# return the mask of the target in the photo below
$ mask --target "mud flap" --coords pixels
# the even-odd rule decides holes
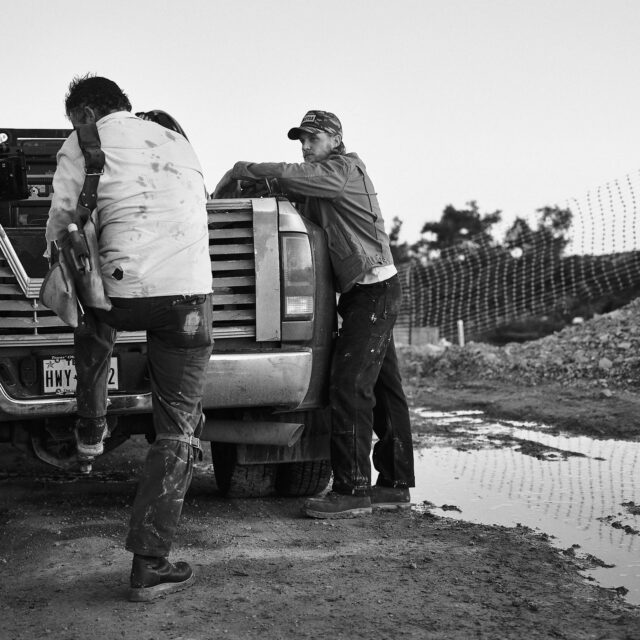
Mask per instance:
[[[252,464],[281,463],[320,460],[326,460],[330,458],[330,412],[326,409],[309,412],[288,414],[279,414],[286,420],[299,420],[306,425],[302,435],[296,443],[290,447],[252,444],[236,444],[237,463],[245,465]]]

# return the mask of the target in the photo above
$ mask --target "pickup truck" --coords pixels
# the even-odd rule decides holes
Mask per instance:
[[[324,489],[330,480],[329,443],[330,418],[327,409],[328,381],[331,350],[336,328],[335,296],[324,232],[308,221],[283,197],[210,200],[207,204],[213,284],[213,314],[214,350],[208,366],[204,404],[206,423],[201,439],[210,441],[215,480],[220,492],[231,497],[263,496],[274,492],[289,496],[311,495]],[[48,268],[44,233],[51,197],[56,154],[70,130],[0,128],[0,442],[8,442],[49,464],[74,471],[79,469],[72,430],[76,406],[72,330],[38,300],[40,287]],[[144,332],[119,332],[109,380],[109,437],[105,443],[105,455],[132,435],[143,434],[151,442],[154,437]]]

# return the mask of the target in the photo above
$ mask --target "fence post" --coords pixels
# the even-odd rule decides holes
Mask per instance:
[[[459,346],[463,347],[465,346],[464,325],[464,321],[462,320],[458,320],[457,323],[458,342]]]
[[[414,288],[414,284],[413,263],[409,263],[408,274],[409,303],[409,316],[408,339],[410,345],[414,344],[413,343],[413,331],[412,333],[413,326],[414,304],[415,295]]]

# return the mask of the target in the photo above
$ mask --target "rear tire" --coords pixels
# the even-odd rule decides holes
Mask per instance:
[[[237,463],[236,444],[211,442],[211,446],[214,474],[219,491],[226,497],[235,498],[265,497],[273,494],[275,490],[276,474],[276,464],[259,464],[245,465]]]
[[[279,495],[292,497],[316,495],[326,489],[331,479],[331,468],[329,460],[308,461],[282,464],[278,465],[275,487],[276,491]]]

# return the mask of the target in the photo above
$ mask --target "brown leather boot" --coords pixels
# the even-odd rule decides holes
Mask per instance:
[[[185,562],[170,563],[166,558],[145,556],[134,554],[130,580],[129,600],[135,602],[147,602],[168,594],[182,590],[188,587],[194,582],[195,578],[193,571],[189,564]]]
[[[375,510],[407,510],[411,508],[410,492],[408,488],[390,487],[376,485],[371,488],[371,496],[372,508]]]
[[[331,492],[322,497],[316,497],[308,499],[304,504],[302,508],[303,514],[309,517],[334,519],[337,518],[348,518],[372,513],[371,498],[367,495],[348,495]]]

